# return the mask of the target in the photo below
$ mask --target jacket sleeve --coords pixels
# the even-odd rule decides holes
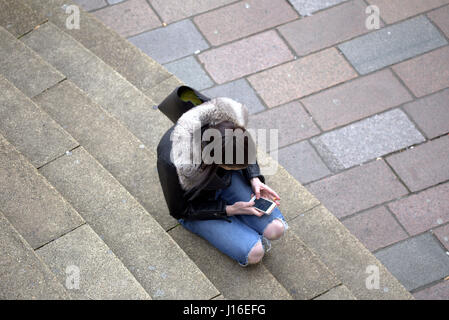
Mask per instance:
[[[170,215],[176,219],[197,220],[225,219],[227,218],[226,209],[226,203],[223,199],[205,201],[204,199],[194,199],[189,202],[185,195],[185,191],[181,188],[176,170],[173,164],[162,160],[158,159],[157,166],[159,178],[167,205],[169,209]]]
[[[243,175],[245,176],[248,181],[255,177],[258,177],[262,183],[265,183],[265,179],[263,175],[261,174],[259,165],[258,165],[257,161],[255,162],[257,163],[248,165],[248,167],[242,170]]]

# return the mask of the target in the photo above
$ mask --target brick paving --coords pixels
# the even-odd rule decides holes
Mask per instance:
[[[228,96],[248,105],[251,123],[258,127],[279,128],[279,162],[341,220],[345,226],[371,250],[417,299],[449,299],[449,254],[449,135],[449,0],[195,0],[75,0],[109,26],[124,36],[187,83],[211,97]],[[370,30],[365,26],[367,5],[376,5],[380,10],[380,30]]]

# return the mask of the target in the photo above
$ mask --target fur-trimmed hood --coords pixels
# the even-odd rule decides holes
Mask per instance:
[[[201,127],[208,125],[213,125],[225,121],[230,121],[241,127],[246,128],[248,120],[248,111],[245,105],[229,98],[221,97],[212,99],[191,109],[182,115],[178,120],[171,135],[172,146],[171,155],[171,160],[176,169],[181,187],[185,190],[189,190],[196,185],[207,173],[204,169],[200,168],[201,162],[201,143],[196,143],[201,141]]]

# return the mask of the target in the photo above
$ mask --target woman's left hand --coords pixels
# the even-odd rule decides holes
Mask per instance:
[[[252,189],[255,195],[256,195],[256,199],[259,199],[261,197],[269,199],[273,201],[279,206],[280,202],[279,203],[280,198],[278,194],[272,189],[265,184],[261,182],[259,178],[255,177],[250,180],[251,181]]]

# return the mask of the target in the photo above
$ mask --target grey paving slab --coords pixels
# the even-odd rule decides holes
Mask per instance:
[[[179,226],[169,231],[170,235],[198,266],[215,285],[220,292],[228,299],[234,299],[241,300],[245,299],[264,300],[291,300],[292,298],[287,291],[276,279],[262,263],[244,268],[236,262],[216,249],[205,240],[190,232],[181,226]]]
[[[29,162],[25,157],[18,152],[4,137],[0,135],[0,182],[0,207],[5,216],[17,230],[33,248],[37,248],[57,238],[84,223],[84,221],[79,215]]]
[[[256,113],[265,110],[265,108],[261,101],[252,88],[245,79],[240,79],[235,81],[234,81],[205,90],[202,91],[202,93],[211,98],[218,97],[228,97],[240,102],[246,105],[250,114]]]
[[[36,250],[36,252],[48,266],[53,273],[62,285],[65,285],[67,280],[67,270],[79,270],[79,282],[76,289],[70,289],[71,296],[75,299],[88,300],[121,300],[125,299],[142,300],[152,299],[123,264],[93,230],[91,227],[85,224],[67,234]]]
[[[69,295],[61,284],[57,280],[49,269],[38,257],[30,246],[8,221],[0,211],[0,255],[1,259],[0,270],[0,300],[28,300],[41,299],[45,300],[62,299],[70,299]]]
[[[272,248],[268,254],[262,259],[263,263],[267,268],[288,291],[293,298],[299,300],[311,299],[341,283],[336,276],[324,265],[316,255],[312,253],[298,237],[293,233],[287,231],[280,240],[272,241]]]
[[[279,163],[294,177],[303,184],[305,184],[319,179],[332,173],[326,166],[317,153],[313,148],[308,141],[304,141],[286,147],[279,150]]]
[[[0,131],[21,153],[25,155],[34,166],[39,167],[54,159],[79,145],[70,135],[61,128],[58,124],[8,81],[0,75],[0,90],[2,93],[0,96]]]
[[[289,222],[290,231],[295,233],[306,245],[340,280],[352,293],[358,299],[380,299],[384,300],[397,299],[414,299],[411,295],[389,271],[342,225],[332,213],[327,210],[324,206],[321,205],[308,211]],[[366,287],[366,279],[368,275],[366,272],[368,266],[376,266],[379,268],[380,290],[371,290]]]
[[[409,239],[385,249],[379,251],[375,255],[400,282],[404,285],[407,290],[412,290],[428,284],[446,277],[449,273],[449,257],[430,233],[426,233],[419,236]]]
[[[104,108],[123,123],[127,127],[150,148],[155,148],[163,134],[171,127],[172,123],[157,110],[152,109],[154,102],[147,97],[118,73],[71,37],[63,32],[50,22],[49,22],[22,38],[24,42],[43,57],[86,93],[88,97]]]
[[[167,26],[143,33],[139,35],[131,37],[128,40],[139,48],[144,52],[157,61],[162,64],[181,58],[202,50],[209,48],[209,46],[195,26],[190,20],[182,20],[182,21],[171,24]]]
[[[411,117],[428,138],[432,139],[449,132],[449,89],[446,90],[407,104],[403,108]]]
[[[46,62],[34,52],[27,47],[20,41],[14,38],[11,34],[0,26],[0,73],[11,82],[26,95],[31,97],[41,92],[57,83],[66,77]]]
[[[72,5],[77,3],[70,0],[42,0],[38,1],[30,0],[22,0],[34,10],[40,14],[44,15],[47,19],[78,41],[141,90],[145,93],[159,83],[170,77],[170,73],[159,64],[128,41],[106,26],[91,14],[81,9],[80,14],[83,28],[70,30],[66,28],[67,14],[61,8],[65,5]]]
[[[421,145],[413,149],[387,157],[387,161],[401,178],[411,191],[418,191],[445,181],[449,179],[449,148],[449,136],[445,136]]]
[[[36,26],[45,21],[45,16],[41,14],[36,13],[21,0],[9,1],[11,0],[0,0],[0,26],[4,28],[16,37],[18,37],[32,30]]]
[[[314,13],[315,12],[346,1],[348,0],[288,0],[294,7],[302,16],[308,16]]]
[[[412,145],[425,141],[425,139],[404,113],[400,109],[395,109],[390,111],[368,118],[347,126],[324,134],[311,140],[324,160],[331,169],[336,171],[354,166]]]
[[[384,28],[366,35],[362,36],[339,45],[340,49],[359,73],[366,74],[384,67],[424,53],[447,44],[447,41],[425,16],[418,16],[418,17]]]
[[[314,299],[315,300],[356,300],[356,299],[347,287],[343,285],[340,285],[340,286],[333,288],[324,294]]]
[[[106,171],[96,160],[81,147],[74,150],[72,155],[62,157],[41,168],[40,171],[77,210],[145,289],[153,299],[209,299],[218,295],[218,291],[199,269],[169,236],[151,215],[127,192],[125,188]]]
[[[164,198],[157,174],[156,163],[156,153],[138,139],[116,119],[92,101],[78,88],[74,84],[67,80],[35,97],[34,101],[62,126],[125,187],[161,225],[166,230],[176,225],[177,221],[170,216],[165,202],[159,200]]]
[[[164,65],[164,66],[168,71],[172,73],[188,86],[192,87],[199,91],[210,87],[214,85],[214,83],[206,73],[200,64],[196,60],[192,55],[187,57]]]
[[[88,11],[98,9],[107,6],[106,0],[74,0],[74,2],[78,4],[84,9]]]

